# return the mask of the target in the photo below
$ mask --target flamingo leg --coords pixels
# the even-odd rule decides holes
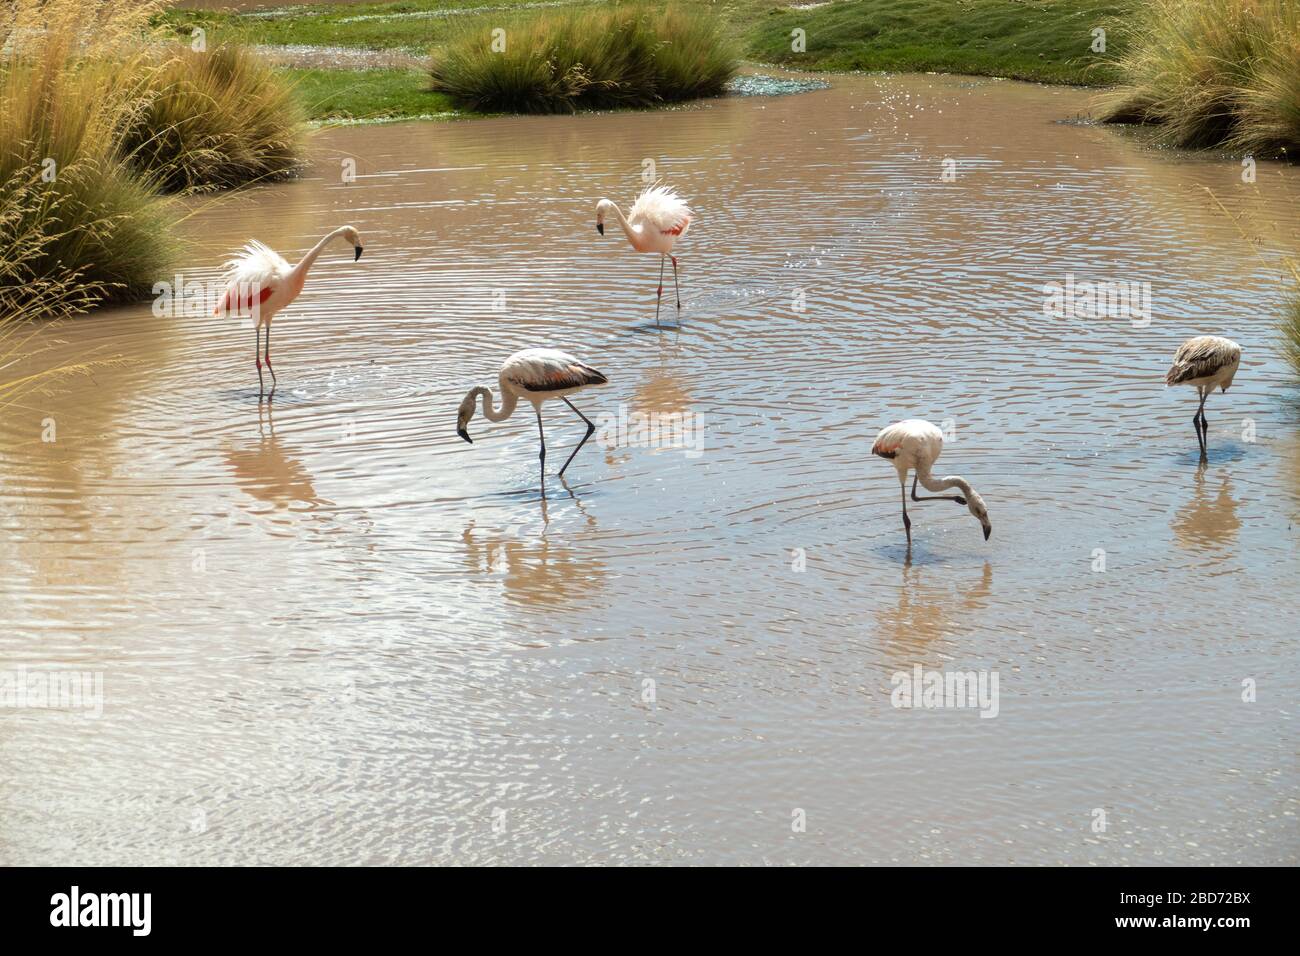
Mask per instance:
[[[266,335],[264,356],[266,365],[272,376],[273,384],[268,398],[273,397],[277,382],[275,373],[271,363],[270,350],[270,338],[271,326],[268,321]]]
[[[665,265],[664,257],[661,256],[661,271],[659,279],[659,284],[657,290],[656,315],[656,327],[660,327],[659,317],[663,288],[663,277]]]
[[[680,293],[678,282],[678,271],[677,260],[675,256],[670,256],[674,269],[673,273],[676,298],[676,305],[678,316],[678,323],[680,326],[680,312],[681,308]]]
[[[910,527],[911,529],[911,522],[906,509],[907,499],[907,491],[905,473],[901,478],[900,485],[902,500],[902,514],[907,540],[908,549],[910,553],[912,541]]]
[[[1196,429],[1202,460],[1206,460],[1207,456],[1208,434],[1208,426],[1205,418],[1204,409],[1206,399],[1209,391],[1201,387],[1200,392],[1200,401],[1198,409],[1193,421]]]
[[[961,505],[966,505],[966,499],[960,495],[952,496],[945,496],[941,495],[933,496],[918,496],[916,491],[918,476],[914,476],[911,492],[911,497],[913,501],[936,500],[947,500],[954,501]]]
[[[559,472],[561,478],[569,465],[580,449],[591,436],[595,429],[595,425],[565,397],[561,396],[563,401],[587,424],[587,430],[583,438],[575,448]]]
[[[545,460],[546,454],[544,433],[540,411],[540,405],[536,405],[535,410],[538,424],[540,447],[539,458],[541,478],[541,492],[543,497],[545,497]]]
[[[264,392],[264,384],[262,372],[261,345],[260,325],[255,325],[255,359],[257,366],[259,381],[259,405]]]

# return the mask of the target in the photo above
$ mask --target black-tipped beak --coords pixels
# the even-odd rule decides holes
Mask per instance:
[[[598,233],[603,236],[604,232],[604,224],[601,222],[597,222],[596,226]]]
[[[991,534],[991,526],[986,524],[983,528],[983,532],[984,540],[988,540]]]
[[[354,262],[360,259],[362,255],[363,251],[363,247],[358,245],[359,246],[354,247],[355,256],[354,257]]]
[[[472,440],[469,434],[466,429],[462,427],[457,430],[457,434],[467,442],[473,444]]]

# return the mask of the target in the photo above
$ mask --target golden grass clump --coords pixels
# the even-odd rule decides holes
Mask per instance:
[[[170,211],[150,183],[127,167],[120,156],[120,118],[129,105],[123,95],[121,71],[141,66],[138,36],[143,6],[109,0],[95,29],[88,29],[72,0],[56,0],[43,4],[20,0],[10,17],[0,23],[0,151],[0,259],[6,263],[6,280],[0,290],[0,314],[59,314],[104,300],[140,294],[169,265],[173,249]]]
[[[6,265],[0,296],[0,316],[67,315],[101,302],[140,297],[171,267],[179,248],[172,228],[179,215],[162,193],[215,189],[288,176],[302,164],[305,130],[302,111],[289,86],[253,55],[232,47],[199,53],[163,42],[150,28],[150,19],[164,4],[134,0],[15,0],[0,11],[0,258]]]
[[[588,109],[638,107],[721,94],[737,67],[738,55],[715,14],[701,9],[628,4],[608,7],[550,11],[507,22],[502,36],[482,26],[467,26],[434,53],[431,66],[432,90],[448,93],[460,107],[489,112],[552,113]]]
[[[1151,0],[1126,56],[1118,64],[1127,81],[1123,87],[1100,98],[1101,115],[1106,121],[1156,124],[1158,139],[1166,144],[1192,148],[1222,146],[1263,156],[1295,155],[1300,149],[1300,3],[1295,0]]]
[[[140,76],[139,103],[128,118],[124,133],[124,149],[131,165],[150,175],[167,191],[203,191],[287,178],[301,169],[305,152],[306,116],[290,85],[282,81],[264,61],[239,47],[225,46],[201,53],[184,47]]]

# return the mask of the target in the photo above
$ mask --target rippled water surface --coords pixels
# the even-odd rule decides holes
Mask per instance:
[[[0,710],[0,862],[1089,863],[1296,862],[1296,522],[1300,512],[1300,426],[1274,331],[1284,297],[1278,254],[1300,248],[1300,173],[1263,162],[1250,186],[1236,161],[1155,154],[1117,132],[1059,121],[1088,108],[1082,91],[943,77],[838,77],[832,89],[781,98],[734,98],[680,111],[349,128],[322,132],[307,178],[195,204],[185,281],[212,280],[229,251],[254,235],[296,260],[324,231],[352,221],[368,249],[358,264],[341,245],[324,255],[295,306],[275,320],[276,401],[259,411],[250,329],[209,315],[154,318],[147,303],[48,330],[46,359],[121,358],[5,414],[1,476],[4,666],[102,674],[103,717],[34,708]],[[684,412],[703,425],[701,450],[587,445],[560,483],[553,474],[583,427],[564,406],[547,408],[552,476],[541,499],[532,415],[494,426],[476,418],[472,447],[454,435],[456,404],[515,348],[565,347],[610,378],[574,400],[589,416]],[[646,160],[694,201],[698,221],[680,245],[685,313],[680,331],[654,331],[655,260],[593,230],[595,199],[631,200]],[[995,531],[987,544],[967,511],[944,501],[912,506],[916,547],[907,562],[893,468],[868,452],[879,427],[915,415],[950,427],[939,473],[963,473],[986,498]],[[1162,387],[1172,350],[1198,332],[1225,333],[1245,347],[1236,385],[1209,400],[1211,462],[1198,470],[1191,392]],[[1000,713],[892,708],[890,675],[914,667],[997,672]],[[1042,286],[1067,277],[1151,282],[1152,320],[1044,317]]]

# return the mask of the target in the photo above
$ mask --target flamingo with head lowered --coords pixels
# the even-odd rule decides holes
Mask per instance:
[[[259,403],[264,389],[262,370],[263,359],[274,381],[269,398],[275,393],[276,378],[270,355],[270,339],[271,323],[275,315],[294,301],[303,289],[309,270],[328,243],[341,238],[353,246],[355,262],[361,257],[363,250],[359,234],[353,226],[344,225],[327,234],[295,265],[291,265],[280,255],[262,243],[254,240],[246,244],[238,255],[227,262],[225,274],[226,290],[214,311],[216,315],[251,314],[255,325],[255,355],[259,379]],[[267,330],[264,354],[261,339],[261,330],[264,325]]]
[[[1199,406],[1193,420],[1198,440],[1202,462],[1207,461],[1208,427],[1204,411],[1206,399],[1216,386],[1224,393],[1231,385],[1240,364],[1241,346],[1225,337],[1211,336],[1196,336],[1186,341],[1176,352],[1171,366],[1166,375],[1166,386],[1185,384],[1196,388],[1199,395]]]
[[[880,431],[872,448],[872,453],[892,461],[898,474],[902,491],[902,510],[909,551],[911,546],[911,522],[906,509],[907,497],[906,479],[909,470],[915,470],[911,493],[912,501],[949,500],[968,507],[971,514],[979,520],[986,541],[992,532],[985,502],[960,475],[934,479],[930,470],[941,453],[943,441],[942,430],[925,420],[909,419],[888,426]],[[929,491],[938,492],[956,487],[963,495],[950,496],[918,497],[915,490],[918,480]]]
[[[617,219],[630,244],[637,252],[661,254],[661,271],[657,290],[656,325],[659,326],[659,314],[662,296],[665,259],[671,259],[674,269],[674,280],[679,325],[681,308],[677,259],[672,254],[676,240],[689,229],[693,213],[684,200],[671,188],[655,184],[646,188],[635,201],[626,217],[615,203],[607,199],[599,200],[596,207],[598,232],[603,236],[605,219],[612,214]]]
[[[607,384],[605,375],[566,352],[545,348],[530,348],[511,354],[503,363],[498,377],[501,406],[496,408],[492,391],[483,385],[471,388],[459,405],[457,420],[457,434],[467,442],[473,443],[467,429],[481,398],[484,416],[491,422],[504,421],[513,414],[521,397],[533,405],[537,419],[541,447],[539,456],[542,472],[542,493],[545,494],[544,469],[546,452],[541,413],[542,404],[548,399],[559,398],[586,423],[587,431],[558,473],[560,477],[597,427],[570,402],[567,396],[589,386]]]

